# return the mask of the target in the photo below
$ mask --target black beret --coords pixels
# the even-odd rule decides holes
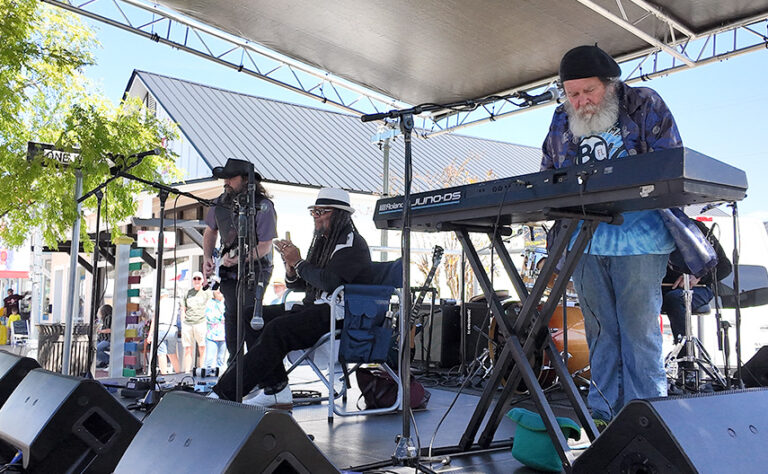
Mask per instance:
[[[222,179],[231,178],[237,176],[247,176],[253,164],[249,161],[231,158],[229,158],[223,167],[220,166],[213,168],[212,173],[214,177]],[[255,179],[258,181],[262,181],[262,176],[257,172],[255,172]]]
[[[584,45],[572,49],[565,54],[562,59],[560,65],[559,73],[561,81],[594,77],[606,78],[611,77],[617,77],[621,75],[621,70],[617,62],[603,50],[596,46]]]

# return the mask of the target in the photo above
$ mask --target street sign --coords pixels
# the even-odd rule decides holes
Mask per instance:
[[[75,162],[75,161],[80,155],[80,150],[69,151],[59,150],[54,147],[54,145],[34,142],[28,142],[28,146],[27,157],[28,161],[32,161],[37,156],[41,154],[44,158],[52,159],[66,166]]]

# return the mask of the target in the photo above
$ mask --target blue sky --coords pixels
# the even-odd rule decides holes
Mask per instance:
[[[762,139],[768,137],[765,118],[768,110],[768,89],[764,84],[768,71],[768,48],[759,51],[652,80],[644,84],[658,91],[672,110],[686,146],[747,171],[750,187],[747,198],[739,205],[742,215],[756,214],[768,220],[768,186],[761,180],[768,172],[768,149]],[[102,48],[97,51],[97,66],[88,67],[87,74],[111,100],[118,102],[122,96],[133,69],[139,69],[245,93],[317,107],[324,107],[318,102],[214,63],[97,22],[88,22],[97,29]],[[463,130],[463,134],[539,147],[547,131],[553,108],[548,107]]]

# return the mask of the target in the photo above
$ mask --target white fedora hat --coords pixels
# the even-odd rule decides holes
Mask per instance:
[[[354,213],[354,209],[350,205],[349,193],[344,190],[336,188],[324,188],[320,189],[314,205],[307,207],[311,209],[318,207],[327,207],[339,209],[352,213]]]

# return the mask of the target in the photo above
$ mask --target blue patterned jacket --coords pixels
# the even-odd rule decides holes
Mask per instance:
[[[654,90],[644,87],[631,87],[621,82],[619,89],[619,122],[625,147],[630,155],[640,154],[663,149],[682,147],[682,141],[673,116],[660,96]],[[564,105],[560,105],[555,111],[548,134],[543,144],[543,156],[540,169],[559,168],[573,164],[578,151],[578,140],[570,131]]]
[[[658,93],[648,87],[630,87],[622,82],[619,87],[619,123],[624,144],[630,156],[654,151],[682,146],[682,141],[674,119],[670,111]],[[663,221],[675,241],[679,258],[687,264],[690,274],[699,276],[706,273],[717,264],[716,253],[698,229],[680,209],[659,209]],[[570,131],[564,105],[560,105],[555,111],[548,134],[543,143],[541,169],[554,169],[573,165],[578,151],[578,139]],[[547,241],[551,243],[554,236],[550,236]]]

